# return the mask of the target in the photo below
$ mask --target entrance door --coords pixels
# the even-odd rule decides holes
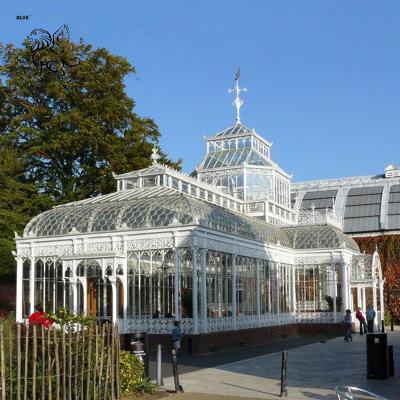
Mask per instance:
[[[87,313],[91,315],[96,316],[97,306],[97,286],[96,284],[97,278],[87,278]]]

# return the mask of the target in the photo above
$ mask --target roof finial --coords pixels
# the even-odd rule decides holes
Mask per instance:
[[[236,97],[232,104],[233,104],[236,109],[236,124],[240,124],[241,123],[240,118],[240,108],[243,104],[244,102],[239,96],[240,92],[246,92],[248,88],[240,88],[239,86],[240,72],[240,68],[238,68],[238,69],[235,76],[235,80],[236,84],[234,89],[229,89],[228,92],[230,93],[234,92],[236,93]]]
[[[156,146],[154,146],[152,150],[152,153],[150,157],[153,166],[158,164],[158,160],[160,159],[160,155],[158,154],[158,150]]]

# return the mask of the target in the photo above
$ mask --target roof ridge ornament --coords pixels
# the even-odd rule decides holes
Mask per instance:
[[[241,91],[242,92],[247,92],[247,88],[240,88],[239,86],[240,72],[240,68],[238,68],[238,69],[235,76],[235,80],[236,84],[234,89],[228,89],[228,92],[231,93],[235,92],[236,94],[235,100],[234,100],[232,104],[236,109],[236,125],[241,124],[240,115],[240,109],[244,102],[239,96]]]
[[[150,157],[150,158],[152,162],[152,166],[158,165],[158,160],[162,157],[158,154],[158,150],[156,146],[155,145],[152,149],[152,153]]]

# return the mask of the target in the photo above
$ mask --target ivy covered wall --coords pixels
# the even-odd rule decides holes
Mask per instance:
[[[383,275],[385,279],[385,307],[398,322],[400,319],[400,235],[383,235],[381,236],[352,238],[359,244],[361,252],[365,252],[368,254],[372,254],[377,246],[381,262]]]

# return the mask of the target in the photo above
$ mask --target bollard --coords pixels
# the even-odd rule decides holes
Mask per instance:
[[[281,374],[281,384],[280,397],[284,397],[283,396],[287,397],[288,394],[286,386],[286,382],[287,364],[287,351],[283,351],[282,354]]]
[[[158,344],[157,349],[157,385],[159,386],[163,386],[162,373],[162,345],[160,344]]]
[[[394,323],[392,315],[391,317],[391,330],[393,333],[394,329]]]
[[[175,392],[176,393],[181,392],[183,393],[184,391],[182,387],[179,383],[178,367],[177,362],[176,350],[174,349],[172,349],[172,362],[174,378]]]
[[[393,377],[395,376],[394,371],[394,360],[393,345],[389,345],[388,348],[388,376]]]
[[[384,333],[385,331],[385,323],[383,319],[381,322],[381,332]]]

